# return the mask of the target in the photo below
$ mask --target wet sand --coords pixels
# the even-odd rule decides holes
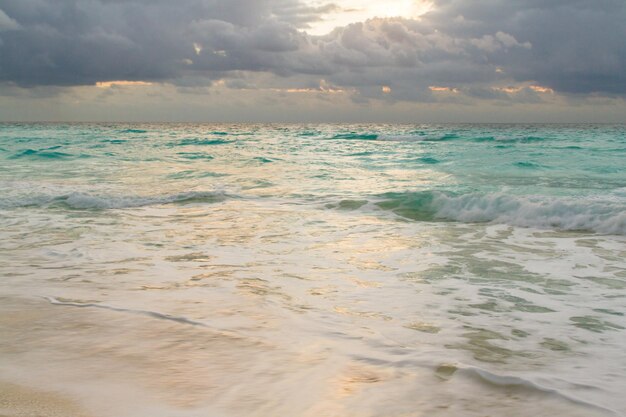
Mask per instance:
[[[91,417],[91,415],[86,413],[80,406],[73,401],[59,394],[53,392],[41,391],[0,380],[0,417]]]
[[[154,316],[92,307],[79,308],[74,305],[55,305],[42,298],[0,297],[0,417],[162,417],[253,416],[262,417],[288,415],[306,417],[322,415],[367,417],[416,415],[412,413],[444,417],[456,415],[477,416],[507,414],[512,417],[563,415],[581,417],[610,415],[607,411],[569,400],[560,395],[513,380],[503,383],[493,376],[483,377],[471,368],[461,369],[453,365],[434,369],[409,361],[396,367],[391,363],[344,357],[340,344],[330,344],[320,350],[320,341],[304,344],[294,339],[276,344]],[[403,398],[412,398],[411,404],[402,403]],[[359,351],[353,343],[349,352]]]

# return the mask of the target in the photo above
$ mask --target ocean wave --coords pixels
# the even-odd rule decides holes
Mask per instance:
[[[535,136],[478,136],[476,137],[470,137],[469,139],[474,142],[507,142],[528,143],[544,142],[550,138]]]
[[[26,207],[55,207],[79,210],[99,210],[133,208],[156,205],[202,203],[217,203],[225,200],[230,196],[220,191],[204,192],[192,191],[165,195],[151,196],[113,196],[97,195],[79,192],[72,192],[67,194],[57,195],[44,194],[27,196],[19,198],[5,198],[0,201],[0,208],[8,209]]]
[[[176,142],[172,142],[168,145],[171,147],[182,146],[205,146],[220,145],[229,144],[233,142],[225,139],[213,138],[187,138]]]
[[[135,134],[139,134],[146,133],[149,131],[142,129],[138,129],[128,128],[130,129],[125,129],[120,131],[119,133],[125,134],[126,133]]]
[[[542,168],[542,166],[536,163],[528,161],[519,161],[515,163],[514,162],[514,166],[524,169],[537,169]]]
[[[320,136],[322,133],[320,131],[314,130],[305,130],[307,131],[302,131],[297,133],[296,136],[301,137],[309,137]]]
[[[383,133],[375,133],[374,132],[354,132],[342,133],[334,135],[329,139],[358,140],[394,142],[442,142],[455,141],[480,143],[487,142],[513,144],[530,144],[545,141],[549,139],[545,137],[531,136],[481,136],[465,135],[453,132],[429,134],[425,132],[415,132],[391,134]]]
[[[428,136],[422,133],[392,134],[387,134],[368,132],[351,132],[347,133],[342,133],[334,135],[329,139],[354,140],[372,141],[395,142],[418,142],[422,141],[426,142],[431,141],[447,141],[461,138],[460,136],[454,133],[448,133],[440,135]]]
[[[461,139],[461,138],[462,137],[455,133],[447,133],[442,135],[430,136],[419,137],[416,139],[423,141],[431,141],[435,142],[440,141],[447,141]]]
[[[379,200],[375,204],[380,208],[391,211],[405,218],[423,221],[455,221],[473,223],[489,223],[506,224],[523,227],[564,230],[583,230],[606,234],[626,235],[626,203],[619,201],[609,201],[533,196],[517,196],[500,193],[487,194],[481,193],[458,194],[435,191],[422,191],[424,192],[388,193],[378,196]]]
[[[331,137],[331,139],[352,140],[378,140],[379,135],[374,133],[358,133],[353,132],[347,133],[337,134]]]
[[[437,159],[432,157],[425,156],[425,157],[418,158],[417,161],[426,164],[437,164],[441,162]]]
[[[72,155],[62,152],[53,151],[45,150],[39,150],[27,149],[10,156],[10,159],[19,159],[23,158],[36,159],[47,159],[51,160],[58,159],[66,159],[72,157]]]
[[[212,160],[215,158],[211,155],[203,152],[178,152],[177,155],[184,159],[193,160]]]

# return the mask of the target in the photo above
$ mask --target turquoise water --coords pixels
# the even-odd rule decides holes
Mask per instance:
[[[0,271],[4,313],[26,318],[4,324],[6,337],[0,344],[5,378],[62,391],[103,415],[335,416],[468,415],[622,415],[626,407],[621,391],[626,381],[624,297],[626,285],[626,125],[390,125],[0,124]],[[70,362],[78,370],[63,373]]]
[[[184,203],[193,200],[232,198],[280,198],[285,203],[321,205],[327,208],[358,209],[367,203],[367,209],[389,211],[412,220],[506,223],[512,225],[626,235],[625,211],[626,179],[623,162],[626,155],[626,132],[624,126],[582,125],[455,125],[431,126],[356,125],[301,126],[239,125],[151,125],[139,126],[95,125],[6,125],[2,127],[2,208],[61,207],[79,209],[127,208],[162,203]]]

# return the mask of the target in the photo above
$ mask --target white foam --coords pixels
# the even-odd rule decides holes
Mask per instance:
[[[453,196],[442,193],[435,193],[432,203],[437,218],[468,222],[490,222],[524,227],[551,228],[563,230],[590,230],[598,233],[626,235],[626,206],[622,203],[614,201],[582,200],[541,197],[530,197],[514,196],[503,194],[490,194],[486,195],[476,193]]]

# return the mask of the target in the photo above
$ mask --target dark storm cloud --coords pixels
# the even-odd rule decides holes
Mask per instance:
[[[81,85],[110,80],[166,80],[178,77],[189,68],[189,61],[198,59],[193,44],[209,37],[214,47],[229,52],[229,60],[211,60],[199,68],[207,70],[229,70],[233,69],[266,70],[263,53],[277,53],[297,48],[290,39],[298,27],[303,26],[334,6],[311,8],[296,0],[76,0],[0,0],[0,80],[11,81],[23,86],[42,85]]]
[[[441,0],[431,12],[418,21],[398,19],[371,21],[337,30],[323,41],[320,50],[339,67],[355,76],[334,73],[337,78],[347,78],[347,82],[357,83],[362,80],[373,79],[404,91],[411,86],[442,85],[458,87],[510,80],[539,84],[563,93],[593,93],[626,94],[626,4],[623,0],[571,1],[539,1],[485,0],[469,2],[465,0]],[[494,98],[502,94],[494,93]]]
[[[299,0],[11,0],[0,0],[0,80],[24,86],[49,85],[81,85],[110,80],[164,81],[183,84],[185,80],[226,78],[244,71],[272,73],[282,77],[309,76],[317,82],[321,77],[336,85],[358,91],[360,100],[372,97],[413,101],[433,101],[429,86],[449,86],[476,98],[497,99],[505,96],[488,86],[506,82],[535,83],[565,93],[591,93],[626,94],[626,3],[622,0],[479,0],[438,0],[433,10],[418,20],[402,19],[375,19],[339,28],[325,36],[310,36],[300,30],[337,7],[331,3],[314,8]],[[233,81],[232,85],[237,88],[242,81]],[[537,95],[526,93],[526,100]]]
[[[600,92],[626,94],[626,2],[622,0],[529,0],[522,1],[502,0],[484,0],[472,2],[461,0],[439,0],[437,9],[427,17],[437,27],[447,27],[447,32],[462,37],[470,37],[499,30],[512,35],[518,40],[531,42],[532,48],[524,54],[508,54],[497,57],[493,62],[507,69],[507,73],[520,81],[532,80],[561,92],[578,93]]]
[[[526,54],[533,46],[529,43],[519,41],[511,35],[500,31],[484,34],[463,36],[446,33],[427,19],[420,20],[398,19],[374,19],[335,30],[329,35],[311,40],[313,54],[330,69],[327,79],[338,85],[356,87],[364,97],[417,101],[433,101],[429,86],[442,86],[458,87],[466,85],[496,82],[505,78],[497,64],[499,57],[510,54]],[[390,87],[388,91],[383,91],[382,86]]]

